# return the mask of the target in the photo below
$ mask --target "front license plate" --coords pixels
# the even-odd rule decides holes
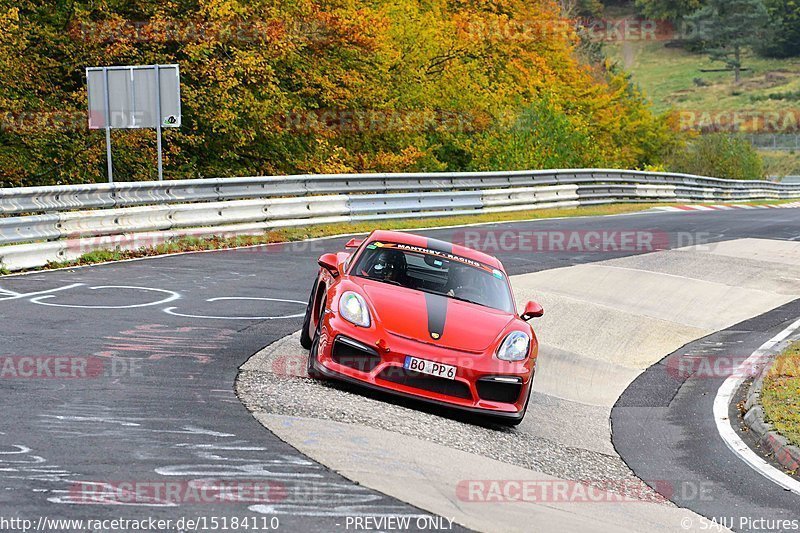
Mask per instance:
[[[410,356],[406,356],[404,364],[405,369],[443,378],[454,380],[456,376],[456,372],[457,368],[455,366],[438,363]]]

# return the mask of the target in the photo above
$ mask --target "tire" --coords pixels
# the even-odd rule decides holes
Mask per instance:
[[[312,288],[303,323],[300,339],[300,343],[303,348],[309,350],[312,346],[313,340],[310,333],[311,314],[312,314],[314,302],[316,296],[316,292],[319,280],[317,277]]]
[[[326,306],[322,305],[312,341],[311,343],[310,350],[307,362],[307,373],[310,378],[320,380],[325,379],[324,375],[317,369],[316,364],[321,330],[325,307]]]
[[[313,341],[309,354],[307,362],[307,371],[308,377],[313,379],[320,380],[324,379],[324,377],[321,373],[316,366],[316,361],[318,352],[319,336],[317,335]]]

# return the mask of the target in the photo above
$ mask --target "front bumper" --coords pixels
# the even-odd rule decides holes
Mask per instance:
[[[481,354],[468,354],[376,331],[372,328],[359,328],[326,312],[314,366],[324,376],[409,398],[478,414],[494,416],[509,420],[520,420],[524,415],[534,373],[535,358],[519,363],[506,362]],[[457,367],[455,380],[430,376],[406,370],[403,365],[406,355]]]

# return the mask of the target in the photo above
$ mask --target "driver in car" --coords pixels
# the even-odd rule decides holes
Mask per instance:
[[[449,278],[447,286],[448,288],[447,295],[453,297],[463,297],[464,293],[470,291],[474,291],[479,288],[477,284],[481,281],[476,278],[471,267],[456,264],[452,264],[450,269]]]
[[[381,250],[376,256],[375,261],[367,274],[370,277],[405,284],[406,278],[407,263],[404,254],[398,250]]]

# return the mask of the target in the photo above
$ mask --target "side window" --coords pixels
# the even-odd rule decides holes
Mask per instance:
[[[360,246],[349,255],[344,264],[344,271],[349,274],[350,265],[352,262],[353,258],[358,257],[361,253],[367,244],[368,239],[365,238]]]

